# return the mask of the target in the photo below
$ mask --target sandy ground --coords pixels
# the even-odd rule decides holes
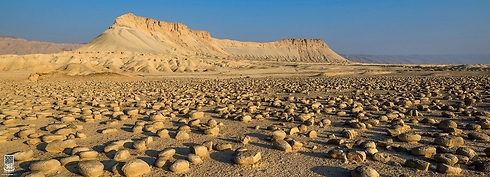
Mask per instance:
[[[448,118],[440,116],[442,111],[431,107],[432,112],[423,112],[423,116],[406,116],[402,120],[413,129],[409,131],[423,136],[417,144],[409,144],[387,134],[387,129],[393,124],[392,120],[382,121],[375,127],[368,129],[356,129],[344,123],[357,117],[351,112],[352,104],[340,109],[338,104],[347,103],[350,98],[356,103],[367,104],[361,100],[372,99],[396,102],[395,98],[419,99],[418,94],[440,90],[441,94],[430,98],[445,104],[457,104],[458,96],[447,92],[452,88],[466,84],[480,85],[472,89],[477,92],[482,101],[467,109],[482,112],[489,111],[489,75],[489,71],[436,71],[432,69],[394,66],[377,66],[314,65],[304,64],[265,69],[232,70],[225,72],[179,73],[135,73],[123,75],[114,74],[82,76],[69,76],[59,73],[48,75],[35,82],[26,80],[31,72],[2,72],[0,88],[0,107],[2,120],[14,119],[14,124],[0,125],[0,130],[23,129],[27,126],[34,127],[36,133],[47,135],[57,133],[45,129],[47,125],[57,123],[84,126],[78,132],[88,136],[83,139],[67,134],[68,138],[75,140],[77,146],[89,148],[98,152],[96,159],[104,164],[104,176],[114,176],[112,169],[115,164],[125,162],[131,159],[141,159],[151,166],[151,171],[142,176],[350,176],[353,169],[360,165],[369,165],[382,176],[446,176],[436,170],[437,163],[433,157],[414,156],[410,152],[377,146],[378,151],[387,153],[392,159],[386,163],[374,161],[371,156],[360,162],[327,158],[327,153],[337,147],[347,152],[364,150],[359,144],[366,141],[380,142],[391,138],[395,144],[408,149],[424,145],[436,146],[433,141],[441,131],[436,124],[421,123],[424,118],[431,118],[439,122]],[[41,160],[60,159],[71,156],[71,148],[67,148],[62,152],[46,152],[46,143],[42,141],[35,145],[25,144],[28,140],[41,138],[20,138],[18,133],[6,133],[7,140],[1,143],[0,155],[33,149],[34,155],[32,159],[16,162],[14,176],[28,174],[30,165]],[[186,159],[191,152],[189,148],[206,142],[211,141],[215,144],[230,144],[232,148],[228,150],[210,150],[201,164],[191,164],[189,170],[181,174],[172,173],[168,167],[177,159]],[[457,135],[465,138],[464,147],[472,147],[479,156],[477,160],[489,161],[483,150],[489,146],[489,141],[468,139],[467,134],[472,131],[465,128],[466,124],[474,123],[474,117],[455,111],[458,117],[453,119],[464,133]],[[303,143],[303,147],[287,152],[276,149],[270,139],[273,132],[272,126],[287,132],[295,126],[306,129],[286,138]],[[134,133],[132,129],[137,123],[151,124],[150,115],[159,112],[165,116],[164,127],[170,134],[170,138],[159,138],[155,132]],[[201,125],[191,127],[189,140],[175,140],[177,130],[191,120],[184,110],[195,110],[198,104],[205,115],[200,119]],[[290,116],[297,117],[303,113],[305,108],[315,112],[310,106],[316,101],[323,107],[313,117],[313,126],[307,122],[282,120],[281,115],[292,104],[298,106]],[[255,164],[243,166],[234,163],[235,150],[241,147],[261,152],[263,158]],[[128,149],[131,155],[128,160],[114,161],[114,152],[104,153],[104,147],[116,140],[132,140],[122,148]],[[44,175],[49,176],[80,176],[76,163],[70,163]],[[173,147],[177,153],[161,168],[154,165],[160,151]],[[123,121],[113,117],[115,101],[123,112],[134,109],[139,110],[137,116]],[[337,145],[327,143],[330,139],[341,138],[343,129],[352,129],[360,133],[355,139],[345,139],[345,143]],[[461,176],[484,176],[489,174],[478,170],[470,162],[457,165],[462,168]],[[418,170],[405,166],[405,160],[413,158],[431,162],[428,171]],[[211,118],[219,123],[219,136],[206,135],[200,130]],[[92,111],[89,115],[102,115],[92,122],[84,122],[84,112],[69,112],[69,107]],[[143,150],[134,149],[132,142],[151,136],[154,140]],[[214,109],[234,104],[235,108],[226,118]],[[372,120],[388,113],[382,109],[378,111],[368,110],[363,111],[374,115]],[[247,145],[236,141],[242,136],[248,136],[252,139]],[[324,119],[331,120],[331,125],[322,127],[317,124]],[[239,121],[243,115],[250,115],[254,118],[249,122]],[[61,123],[61,119],[68,116],[76,118],[73,122]],[[102,134],[102,129],[114,127],[117,132]],[[258,105],[257,111],[247,112],[249,105]],[[336,107],[333,113],[324,112],[323,108]],[[283,107],[273,105],[274,100],[282,100]],[[310,131],[317,131],[318,137],[308,137]],[[163,103],[162,109],[151,108],[158,103]],[[338,111],[345,111],[347,116],[337,116]],[[17,111],[15,115],[6,115],[9,110]],[[255,115],[267,115],[262,119],[256,119]],[[405,108],[416,109],[418,105],[414,104]],[[489,129],[482,129],[478,132],[490,133]],[[424,91],[423,85],[430,87],[429,91]],[[453,96],[451,100],[443,99],[448,95]],[[454,153],[458,147],[447,150]],[[337,99],[334,104],[327,103]],[[142,106],[136,103],[147,103]],[[113,124],[106,123],[115,120]],[[288,97],[295,98],[288,101]]]

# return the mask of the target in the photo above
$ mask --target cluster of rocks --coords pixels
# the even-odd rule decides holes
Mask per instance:
[[[216,140],[224,136],[225,121],[246,126],[254,125],[253,130],[260,130],[268,138],[260,139],[279,153],[322,150],[328,158],[337,159],[349,164],[360,164],[352,172],[352,176],[379,176],[374,167],[366,166],[371,160],[392,166],[395,162],[393,155],[402,154],[404,158],[403,166],[423,171],[435,171],[446,174],[461,174],[465,169],[490,173],[490,149],[469,146],[474,143],[488,144],[490,140],[490,113],[488,109],[490,101],[490,78],[481,76],[439,77],[384,77],[321,78],[245,78],[225,80],[206,79],[202,80],[181,79],[132,81],[37,82],[27,86],[20,84],[3,84],[0,89],[9,93],[0,99],[0,117],[2,125],[0,132],[0,142],[22,141],[30,145],[44,144],[42,151],[51,155],[34,157],[36,149],[12,153],[17,161],[41,160],[30,165],[30,174],[49,174],[63,166],[76,164],[79,174],[86,176],[104,176],[108,173],[137,176],[148,173],[154,168],[160,168],[176,173],[186,173],[194,166],[212,160],[208,155],[213,151],[235,150],[234,156],[230,161],[240,165],[253,165],[259,163],[264,154],[257,148],[251,148],[251,137],[244,132],[237,132],[241,137],[224,137],[236,139],[239,146],[229,143],[214,143],[209,141],[188,147],[190,152],[175,158],[176,149],[169,147],[160,148],[154,162],[147,162],[137,158],[146,151],[152,149],[154,141],[171,140],[185,142],[202,135]],[[138,137],[119,140],[105,140],[103,149],[83,145],[87,139],[100,136],[104,137],[129,132]],[[112,167],[108,167],[101,160],[106,156],[118,163]],[[85,132],[83,127],[92,126],[99,122],[97,132]],[[44,125],[25,124],[29,121],[41,121]],[[55,159],[51,157],[62,153],[70,155]],[[369,132],[381,134],[375,138],[369,138]],[[267,127],[255,126],[258,122],[266,123]],[[26,92],[22,87],[30,88],[31,92]],[[112,168],[111,172],[103,170]]]

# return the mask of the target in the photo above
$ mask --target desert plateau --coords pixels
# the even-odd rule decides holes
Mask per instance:
[[[40,177],[45,176],[129,176],[320,176],[385,177],[490,176],[490,66],[486,64],[382,64],[353,62],[336,53],[321,39],[289,38],[271,42],[245,42],[234,40],[213,38],[209,32],[191,29],[184,24],[161,21],[128,13],[115,19],[112,25],[89,43],[82,45],[52,45],[44,50],[22,47],[26,53],[0,55],[0,155],[13,155],[14,166],[3,165],[3,169],[12,169],[6,176]],[[20,39],[4,38],[11,41]]]

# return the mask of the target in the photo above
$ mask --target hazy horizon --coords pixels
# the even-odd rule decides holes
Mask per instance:
[[[44,2],[22,0],[18,1],[0,1],[0,25],[0,36],[10,36],[33,40],[60,43],[86,43],[96,37],[111,25],[116,17],[129,12],[162,21],[183,23],[193,29],[210,31],[212,37],[255,42],[273,41],[285,38],[322,38],[332,49],[341,54],[390,55],[441,55],[464,54],[490,54],[490,11],[485,9],[490,6],[490,1],[477,0],[473,1],[442,0],[426,1],[346,1],[264,1],[180,1],[176,2],[146,1],[49,1]]]

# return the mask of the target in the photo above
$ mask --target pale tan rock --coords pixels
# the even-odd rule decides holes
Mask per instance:
[[[157,155],[160,157],[166,157],[164,158],[169,159],[171,158],[176,154],[176,150],[171,148],[170,149],[166,149],[162,151]]]
[[[98,158],[96,157],[100,154],[98,152],[93,150],[91,150],[87,151],[79,152],[78,155],[79,155],[81,160],[94,160]]]
[[[170,167],[170,170],[175,173],[183,173],[189,170],[189,165],[190,167],[189,161],[185,160],[179,160],[175,161]]]
[[[122,169],[121,169],[125,176],[129,177],[133,177],[140,176],[144,174],[148,173],[151,171],[151,167],[144,161],[139,159],[135,159],[127,162],[122,166]]]
[[[191,153],[195,154],[201,157],[207,157],[209,156],[209,152],[207,147],[202,145],[198,145],[190,147],[190,149]]]
[[[130,154],[129,150],[125,149],[121,150],[120,150],[116,152],[114,156],[114,160],[119,161],[127,160],[130,156]]]
[[[454,167],[444,163],[441,163],[437,165],[437,171],[441,173],[452,175],[459,175],[462,171],[462,169],[458,167]]]
[[[78,163],[78,169],[79,173],[86,177],[96,177],[101,176],[104,172],[104,166],[100,161],[92,160],[88,160],[86,161],[82,161]]]
[[[287,152],[292,152],[292,148],[290,144],[284,140],[274,140],[273,143],[273,147],[279,150]]]
[[[180,140],[185,140],[190,139],[190,135],[186,132],[182,131],[178,131],[180,132],[177,132],[175,139]]]
[[[62,158],[61,157],[60,162],[62,166],[64,166],[73,162],[77,162],[77,164],[79,160],[80,162],[80,157],[77,155],[73,155],[68,157]]]
[[[61,166],[61,164],[58,160],[54,159],[49,159],[51,160],[45,160],[37,162],[34,163],[29,166],[29,169],[32,171],[40,171],[44,174],[48,174],[58,170]]]
[[[159,136],[157,137],[164,138],[169,138],[170,137],[169,132],[167,129],[161,129],[163,130],[159,130],[157,134]]]
[[[273,132],[272,137],[274,140],[284,140],[282,139],[286,138],[287,135],[286,132],[285,132],[281,130],[277,130]]]
[[[114,133],[118,131],[116,128],[108,128],[104,129],[100,132],[103,134],[105,134]]]
[[[23,151],[17,152],[13,154],[15,162],[16,161],[25,161],[29,160],[33,158],[34,152],[33,150],[25,150],[27,151]]]
[[[238,149],[236,153],[236,155],[234,159],[235,163],[239,164],[240,165],[252,165],[256,163],[260,160],[261,160],[261,153],[257,151],[251,150],[242,149]]]
[[[195,165],[201,164],[203,161],[201,157],[197,155],[193,154],[189,154],[187,158],[189,162]]]
[[[368,166],[364,165],[356,167],[354,170],[351,171],[351,177],[378,177],[380,176],[378,172],[374,169]]]

